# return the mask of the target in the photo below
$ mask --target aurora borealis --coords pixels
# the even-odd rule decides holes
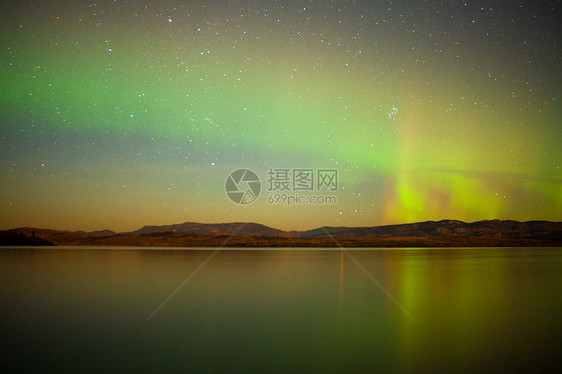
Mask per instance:
[[[132,230],[146,224],[253,221],[280,229],[295,230],[326,226],[361,226],[447,219],[470,221],[486,219],[562,220],[560,70],[560,2],[500,1],[255,1],[188,1],[15,2],[2,12],[0,175],[1,229],[28,226],[75,230]],[[233,204],[224,193],[225,178],[236,168],[250,168],[262,176],[271,167],[337,168],[339,175],[338,204],[281,206],[267,204],[263,196],[247,207]]]

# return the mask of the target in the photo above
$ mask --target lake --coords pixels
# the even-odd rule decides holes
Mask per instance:
[[[346,252],[339,249],[170,249],[158,248],[46,247],[42,248],[0,248],[0,301],[3,372],[414,372],[553,371],[562,350],[562,248],[354,249]]]

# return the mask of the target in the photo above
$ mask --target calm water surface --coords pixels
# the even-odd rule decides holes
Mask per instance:
[[[420,372],[552,371],[562,352],[562,248],[395,249],[351,250],[349,255],[339,250],[220,250],[204,265],[214,250],[190,250],[58,247],[54,248],[0,248],[0,334],[2,338],[2,372]],[[165,305],[161,304],[176,290]]]

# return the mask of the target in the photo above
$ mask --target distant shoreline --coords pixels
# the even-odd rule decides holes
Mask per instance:
[[[186,222],[181,224],[162,226],[145,226],[133,232],[119,233],[107,230],[93,232],[56,230],[33,228],[22,228],[0,231],[0,246],[29,246],[60,245],[83,246],[191,247],[230,247],[249,248],[253,247],[280,248],[286,247],[321,248],[341,247],[345,248],[446,247],[562,247],[562,222],[534,221],[523,222],[494,220],[469,223],[452,220],[443,220],[407,224],[369,227],[323,227],[306,231],[283,231],[255,223],[231,223],[209,224]]]
[[[52,242],[46,241],[32,242],[25,240],[19,243],[13,241],[0,243],[0,246],[95,246],[150,247],[203,247],[216,248],[223,247],[250,248],[254,247],[275,248],[291,248],[295,247],[312,248],[381,248],[414,247],[436,248],[449,247],[562,247],[562,240],[548,239],[519,238],[477,237],[444,237],[440,236],[420,237],[353,238],[308,238],[248,236],[231,236],[219,235],[217,236],[175,233],[154,233],[137,236],[131,235],[112,235],[103,237],[85,238],[78,240],[67,240],[59,242]]]

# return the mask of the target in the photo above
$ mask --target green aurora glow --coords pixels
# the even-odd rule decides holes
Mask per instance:
[[[82,2],[48,5],[37,2],[19,3],[2,14],[1,94],[1,228],[25,226],[91,230],[100,229],[131,230],[145,224],[165,224],[189,221],[212,222],[252,221],[283,229],[305,229],[325,225],[365,226],[442,219],[479,220],[483,219],[562,220],[560,74],[560,5],[476,2],[442,5],[412,2],[280,2],[276,1],[232,2],[130,2]],[[236,206],[224,195],[224,179],[233,170],[245,166],[264,176],[269,167],[327,167],[339,169],[338,205],[270,206],[263,197],[250,206]]]

